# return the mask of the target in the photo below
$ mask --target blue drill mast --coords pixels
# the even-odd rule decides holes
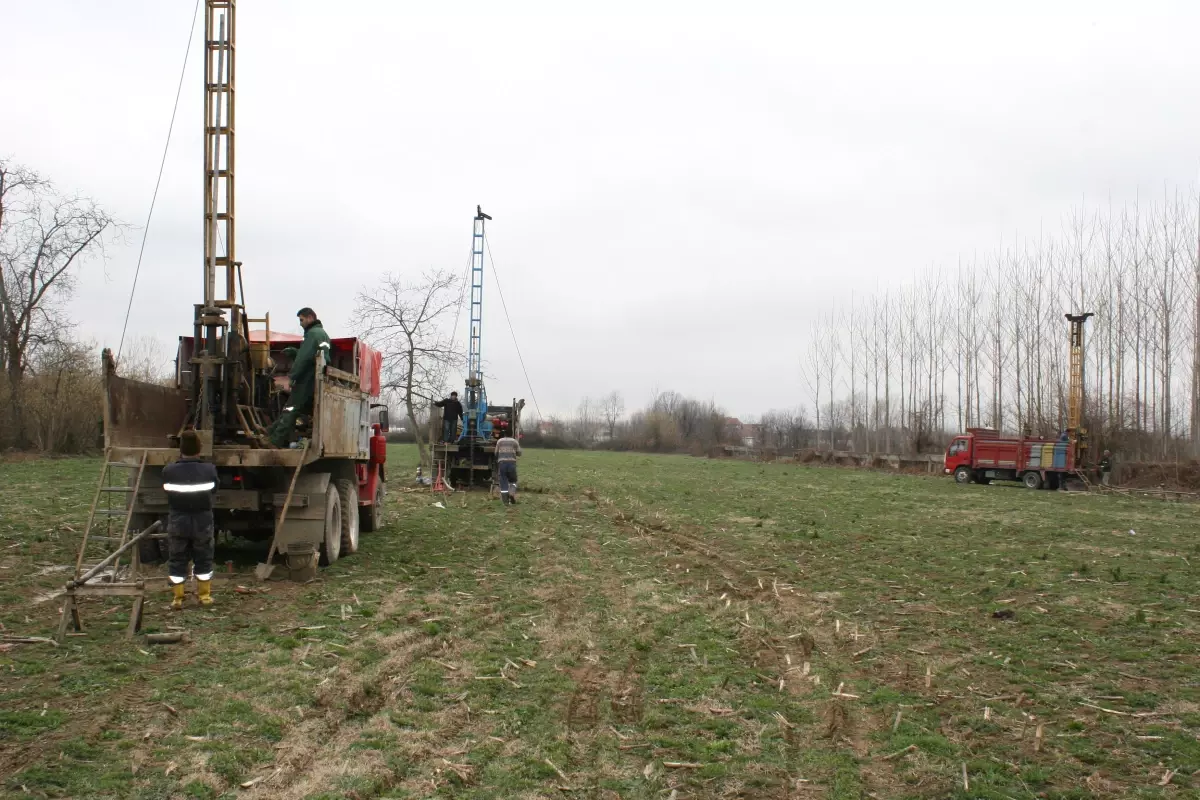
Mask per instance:
[[[471,273],[470,318],[468,366],[465,392],[466,402],[462,437],[489,439],[491,435],[491,424],[487,414],[487,400],[483,379],[481,345],[482,303],[485,249],[485,222],[493,218],[481,211],[481,206],[477,205],[477,213],[473,222],[472,266]]]
[[[438,443],[433,449],[439,472],[447,484],[461,488],[495,485],[497,473],[496,439],[505,436],[520,437],[520,414],[525,401],[514,398],[510,406],[489,405],[484,385],[482,365],[482,303],[485,253],[487,246],[485,236],[486,222],[493,219],[478,206],[473,226],[468,362],[465,390],[463,429],[454,441]],[[443,428],[438,418],[431,416],[431,431]]]

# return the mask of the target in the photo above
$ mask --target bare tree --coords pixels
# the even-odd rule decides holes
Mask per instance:
[[[1190,274],[1192,281],[1191,291],[1192,297],[1192,359],[1190,389],[1191,387],[1190,432],[1193,449],[1193,457],[1200,456],[1200,197],[1196,197],[1195,214],[1189,213],[1188,218],[1196,225],[1189,240],[1194,247],[1190,248],[1191,267]]]
[[[104,256],[105,232],[119,229],[120,225],[90,199],[59,193],[50,181],[29,169],[0,159],[0,361],[9,390],[9,416],[14,444],[21,448],[29,443],[24,421],[23,380],[42,349],[61,347],[67,342],[72,326],[64,310],[75,289],[76,268],[94,256]]]
[[[576,418],[573,424],[575,438],[585,447],[595,443],[600,423],[602,406],[588,397],[584,397],[580,402],[577,409]]]
[[[813,324],[809,348],[800,366],[801,375],[812,395],[812,402],[815,416],[816,432],[815,446],[819,450],[821,445],[821,394],[822,390],[824,337],[820,322]],[[830,446],[832,450],[832,437]]]
[[[418,424],[418,406],[423,406],[445,391],[449,370],[462,366],[462,355],[453,348],[453,334],[444,323],[459,304],[459,277],[445,271],[429,271],[416,281],[408,281],[392,273],[385,274],[375,287],[362,289],[357,296],[356,315],[362,326],[361,335],[382,353],[384,364],[384,388],[396,393],[402,403],[417,440],[421,464],[426,470],[431,467],[430,455]]]
[[[936,266],[877,295],[868,326],[859,297],[851,296],[853,315],[837,314],[839,297],[828,299],[801,354],[801,375],[809,405],[817,412],[817,428],[836,442],[848,422],[854,442],[883,443],[884,449],[914,445],[939,446],[950,428],[988,425],[1002,430],[1053,435],[1065,427],[1071,380],[1066,312],[1094,312],[1085,341],[1084,424],[1097,440],[1093,452],[1112,445],[1128,458],[1177,459],[1190,443],[1192,454],[1200,453],[1200,196],[1193,188],[1164,191],[1161,200],[1148,204],[1140,196],[1124,208],[1079,206],[1068,211],[1057,234],[1007,238],[991,253],[961,261],[956,277]],[[764,418],[766,435],[782,441],[783,417],[776,411]]]
[[[166,352],[161,342],[153,336],[135,336],[128,339],[118,366],[122,377],[128,378],[148,383],[167,385],[174,385],[174,361]]]
[[[617,424],[625,413],[625,403],[623,397],[619,391],[613,391],[600,400],[601,414],[607,428],[608,437],[610,441],[614,439]]]
[[[845,418],[846,414],[838,414],[835,404],[835,393],[838,374],[842,358],[841,341],[835,314],[832,310],[824,318],[818,344],[819,368],[822,374],[828,395],[828,420],[830,435],[830,450],[836,449],[835,438],[835,430],[839,421]]]

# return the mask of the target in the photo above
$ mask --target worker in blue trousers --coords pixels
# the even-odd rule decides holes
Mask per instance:
[[[450,397],[435,402],[434,406],[442,409],[442,430],[441,441],[447,443],[454,442],[458,437],[458,422],[464,415],[464,409],[458,398],[457,392],[451,392]]]
[[[510,435],[505,435],[496,441],[496,454],[498,465],[500,491],[502,501],[506,504],[517,505],[517,460],[522,451],[518,440]]]

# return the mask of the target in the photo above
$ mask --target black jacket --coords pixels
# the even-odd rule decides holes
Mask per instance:
[[[218,486],[218,474],[215,466],[198,458],[184,457],[164,467],[162,474],[163,487],[167,495],[169,507],[172,512],[190,513],[212,511],[212,497]]]
[[[443,409],[443,419],[456,421],[460,419],[464,416],[464,410],[460,401],[454,398],[448,398],[441,401],[435,402],[435,406]]]

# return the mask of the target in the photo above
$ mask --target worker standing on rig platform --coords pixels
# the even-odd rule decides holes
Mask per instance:
[[[502,501],[507,504],[516,505],[517,483],[518,479],[517,470],[517,459],[522,453],[519,441],[508,434],[497,440],[495,450],[498,466],[500,489]]]
[[[306,307],[296,313],[304,332],[304,338],[300,348],[286,348],[283,353],[292,357],[293,361],[289,376],[291,391],[288,405],[269,431],[270,442],[278,448],[288,447],[297,418],[312,411],[315,387],[315,361],[318,351],[323,351],[328,362],[330,351],[330,340],[313,309]]]
[[[464,410],[456,392],[451,392],[450,397],[435,402],[434,406],[442,409],[443,419],[442,441],[447,443],[454,442],[457,438],[457,428],[459,420],[464,417]]]
[[[198,599],[203,606],[212,605],[211,588],[214,552],[214,523],[212,509],[212,497],[218,486],[216,466],[200,459],[201,445],[200,438],[194,430],[185,430],[180,437],[180,459],[166,466],[162,472],[163,487],[169,504],[168,531],[169,561],[169,578],[173,591],[172,610],[182,610],[189,562],[194,563]]]

